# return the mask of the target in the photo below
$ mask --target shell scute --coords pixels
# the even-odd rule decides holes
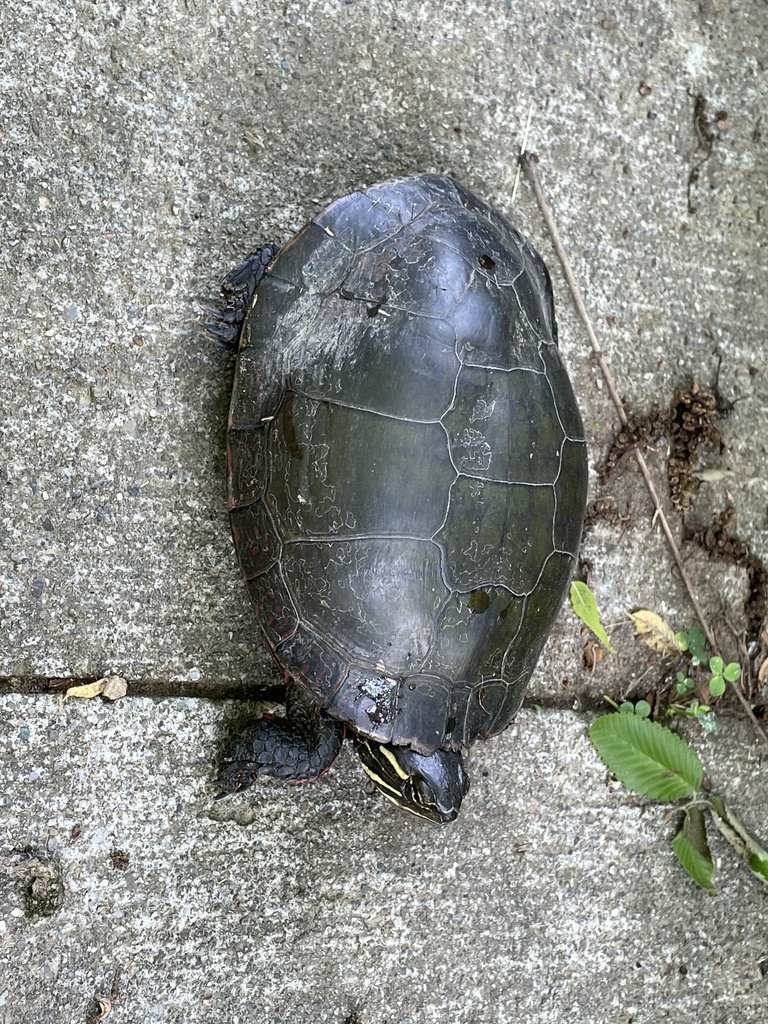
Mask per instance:
[[[530,244],[492,207],[449,178],[425,174],[365,188],[332,204],[295,237],[274,260],[257,292],[243,330],[230,418],[228,475],[233,532],[257,616],[277,660],[324,710],[364,735],[422,751],[459,747],[502,730],[514,716],[567,587],[576,557],[586,497],[586,449],[578,407],[556,346],[556,326],[548,271]]]

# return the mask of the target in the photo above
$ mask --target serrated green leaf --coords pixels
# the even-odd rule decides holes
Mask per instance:
[[[734,682],[741,678],[741,665],[737,662],[732,662],[727,665],[723,671],[723,675],[727,681]]]
[[[715,895],[715,890],[712,882],[714,866],[708,844],[703,811],[699,806],[693,805],[687,809],[677,833],[672,841],[672,848],[680,863],[698,885]]]
[[[712,793],[709,798],[713,821],[721,833],[746,862],[756,876],[762,881],[768,883],[768,853],[751,835],[718,794]]]
[[[601,622],[596,600],[593,593],[587,585],[580,581],[574,581],[570,588],[570,599],[573,610],[580,619],[597,637],[609,652],[614,653],[606,632]]]
[[[628,788],[654,799],[670,801],[694,794],[702,783],[703,768],[696,754],[686,742],[670,730],[656,722],[633,715],[608,714],[597,719],[589,729],[589,735],[600,756],[616,777]]]

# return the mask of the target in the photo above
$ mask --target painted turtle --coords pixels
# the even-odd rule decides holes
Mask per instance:
[[[228,305],[211,328],[224,341],[240,341],[227,438],[230,521],[239,560],[259,623],[288,685],[285,718],[266,717],[234,737],[223,759],[220,782],[227,792],[246,787],[261,773],[303,782],[331,767],[346,731],[352,735],[364,769],[392,802],[436,823],[454,820],[469,784],[460,753],[475,740],[502,732],[515,714],[571,578],[582,528],[587,482],[586,445],[577,403],[558,352],[550,277],[535,249],[498,212],[451,178],[428,174],[393,180],[354,192],[333,203],[280,250],[266,245],[237,267],[223,283]]]

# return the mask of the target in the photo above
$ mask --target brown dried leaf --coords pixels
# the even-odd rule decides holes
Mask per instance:
[[[675,638],[675,633],[661,616],[648,610],[640,610],[634,613],[630,613],[630,617],[634,623],[637,636],[646,644],[658,653],[676,656],[680,654],[680,648]]]
[[[108,676],[99,679],[92,683],[69,687],[64,694],[64,699],[75,697],[75,698],[88,699],[101,695],[111,700],[116,700],[124,696],[127,691],[127,681],[120,676]]]
[[[583,659],[585,667],[588,671],[593,672],[604,658],[604,650],[594,639],[588,639],[585,644],[583,652]]]
[[[76,698],[89,699],[97,696],[102,693],[105,681],[103,678],[93,683],[70,687],[65,692],[63,699],[72,698]]]

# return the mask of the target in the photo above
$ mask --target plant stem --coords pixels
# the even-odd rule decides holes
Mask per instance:
[[[549,233],[577,310],[582,320],[620,422],[625,428],[629,422],[613,376],[590,320],[581,290],[575,278],[535,167],[535,157],[529,151],[520,155],[520,164],[533,192]],[[697,617],[707,638],[712,651],[717,652],[717,641],[698,600],[684,565],[681,554],[663,509],[646,461],[638,447],[633,452],[654,506],[654,517],[660,524]],[[734,685],[733,689],[762,741],[768,747],[768,737],[762,728],[744,695],[741,686]]]

